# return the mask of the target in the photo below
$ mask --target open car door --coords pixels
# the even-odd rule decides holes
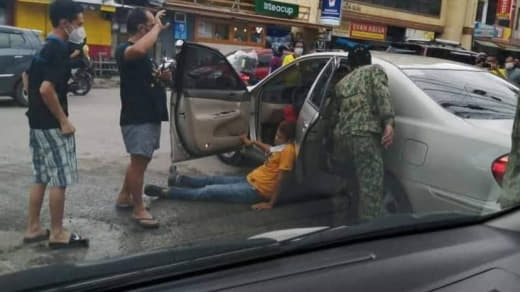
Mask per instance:
[[[248,129],[250,105],[249,96],[246,86],[237,73],[222,54],[217,50],[193,43],[185,42],[177,59],[178,63],[175,75],[175,85],[172,91],[171,106],[171,125],[170,129],[172,153],[172,162],[176,162],[238,149],[241,144],[239,136],[248,133]]]
[[[305,178],[305,171],[310,169],[314,170],[322,168],[317,164],[323,161],[323,155],[326,151],[324,142],[329,132],[327,129],[334,126],[327,122],[326,123],[327,115],[325,111],[328,107],[328,101],[333,93],[334,87],[331,83],[334,74],[339,66],[340,59],[334,56],[324,67],[317,77],[310,89],[298,117],[296,139],[296,148],[298,157],[298,161],[296,171],[298,179],[301,183]]]

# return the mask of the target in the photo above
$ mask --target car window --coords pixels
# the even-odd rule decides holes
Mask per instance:
[[[323,71],[320,75],[310,95],[309,101],[317,108],[320,108],[323,99],[327,91],[333,90],[333,85],[329,83],[330,77],[334,72],[334,68],[333,63],[329,63],[327,67]]]
[[[185,58],[183,82],[183,89],[202,89],[225,90],[239,90],[244,88],[243,83],[225,58],[215,52],[199,47],[193,47],[186,53]]]
[[[517,98],[518,88],[491,73],[478,71],[450,70],[405,69],[405,72],[411,80],[441,106],[450,112],[460,117],[472,119],[513,119],[515,114],[515,109]]]
[[[24,49],[28,47],[29,46],[24,37],[22,34],[15,33],[11,33],[10,36],[10,46],[11,48],[20,49]]]
[[[300,104],[305,99],[312,84],[319,73],[330,58],[314,58],[292,63],[288,65],[290,67],[278,74],[267,82],[263,87],[262,101],[264,102],[290,104]]]
[[[9,43],[10,43],[9,39],[9,35],[8,33],[0,32],[0,48],[9,48]]]

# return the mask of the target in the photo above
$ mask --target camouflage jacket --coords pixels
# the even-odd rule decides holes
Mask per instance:
[[[381,65],[369,65],[358,68],[338,82],[335,88],[335,96],[331,104],[333,110],[332,119],[335,124],[334,133],[334,137],[343,137],[346,135],[367,135],[371,133],[382,134],[384,126],[389,124],[394,125],[394,118],[395,114],[390,101],[390,95],[388,85],[388,78]]]

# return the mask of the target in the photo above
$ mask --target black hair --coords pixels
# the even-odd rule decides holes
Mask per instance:
[[[281,133],[284,134],[289,141],[294,141],[294,140],[296,136],[296,123],[287,121],[283,121],[279,124],[278,128]]]
[[[147,14],[147,10],[142,8],[135,8],[128,14],[127,23],[127,30],[130,35],[137,33],[138,29],[138,26],[142,24],[147,24],[148,20]]]
[[[278,56],[282,56],[285,50],[287,50],[287,47],[283,45],[280,45],[277,50],[278,54]]]
[[[80,14],[84,9],[77,3],[70,0],[55,0],[50,4],[49,9],[49,13],[50,19],[52,24],[55,28],[59,26],[61,20],[66,19],[64,20],[72,21],[77,18],[78,14]]]
[[[352,70],[359,67],[366,65],[370,65],[372,63],[370,51],[365,47],[360,45],[358,45],[349,50],[349,52],[347,62],[349,66],[350,66]]]

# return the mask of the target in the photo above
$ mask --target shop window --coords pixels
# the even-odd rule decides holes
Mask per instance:
[[[198,22],[197,31],[197,35],[200,39],[201,38],[211,39],[213,35],[213,23],[208,22],[204,21],[200,21],[201,22]]]
[[[196,38],[195,41],[211,42],[215,43],[232,44],[242,45],[263,46],[265,39],[265,27],[260,25],[252,25],[244,23],[243,24],[222,20],[208,20],[199,18],[196,22],[196,30],[195,34]]]
[[[0,33],[0,48],[9,48],[9,34],[5,33]]]
[[[235,25],[233,28],[233,40],[236,42],[248,42],[248,30],[247,26],[243,25]]]
[[[260,26],[252,26],[250,30],[250,41],[254,43],[260,44],[263,43],[264,27]]]
[[[213,39],[218,40],[229,40],[229,25],[227,24],[218,23],[214,25],[215,30],[213,35]]]
[[[440,16],[441,10],[442,0],[398,0],[400,1],[392,0],[356,0],[357,2],[361,2],[371,4],[402,10],[407,11],[429,15]]]

